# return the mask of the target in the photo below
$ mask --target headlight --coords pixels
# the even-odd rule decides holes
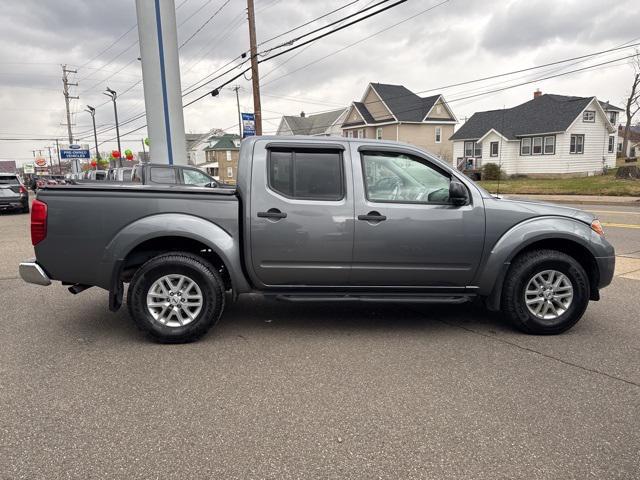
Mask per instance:
[[[604,231],[600,221],[598,219],[594,219],[591,224],[591,229],[597,233],[602,236],[605,236]]]

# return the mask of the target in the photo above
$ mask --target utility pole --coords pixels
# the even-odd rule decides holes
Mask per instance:
[[[61,160],[60,153],[59,142],[57,138],[56,141],[56,149],[58,162],[60,173],[62,174]]]
[[[77,70],[71,70],[66,68],[66,65],[62,65],[62,69],[63,75],[62,79],[63,83],[63,93],[65,98],[66,112],[68,136],[69,144],[73,143],[72,127],[70,109],[70,99],[79,99],[79,96],[70,96],[68,89],[69,86],[77,86],[78,83],[69,83],[67,73],[77,73]]]
[[[73,144],[72,124],[71,120],[70,107],[70,99],[79,99],[79,96],[70,96],[68,88],[70,86],[77,86],[77,83],[69,83],[67,73],[77,73],[77,70],[71,70],[66,68],[66,65],[62,65],[62,70],[63,92],[65,100],[66,112],[66,117],[67,121],[66,124],[68,133],[68,137],[69,145]],[[72,171],[75,173],[80,171],[78,161],[75,159],[72,163]]]
[[[53,172],[53,164],[54,166],[52,159],[51,150],[51,146],[47,146],[44,148],[47,148],[48,152],[49,159],[49,163],[51,166]]]
[[[262,129],[261,106],[259,80],[259,76],[257,52],[256,37],[254,4],[253,0],[247,0],[247,4],[250,44],[251,65],[252,77],[255,124],[255,131],[257,136],[262,135]]]
[[[239,98],[239,92],[238,94],[239,89],[239,85],[234,86],[234,90],[236,94],[237,108],[238,117],[239,135],[241,139],[242,137],[242,120],[240,107]]]

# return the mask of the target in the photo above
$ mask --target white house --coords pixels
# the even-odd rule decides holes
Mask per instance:
[[[307,115],[303,112],[298,116],[283,116],[277,130],[276,135],[283,135],[287,136],[296,135],[329,136],[342,136],[342,124],[348,109],[341,109],[336,110],[312,115]]]
[[[512,108],[475,113],[459,130],[452,135],[454,160],[459,169],[478,168],[487,163],[498,163],[506,174],[544,175],[583,174],[590,175],[602,172],[604,166],[614,167],[616,163],[616,150],[617,130],[612,121],[616,122],[619,108],[599,101],[594,97],[580,97],[545,94],[536,91],[532,100]]]

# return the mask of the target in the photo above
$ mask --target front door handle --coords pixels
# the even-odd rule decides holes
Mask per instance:
[[[372,211],[365,215],[358,215],[358,220],[368,221],[373,222],[377,222],[386,220],[387,216],[383,215],[376,211]]]
[[[287,217],[286,213],[282,212],[276,208],[272,208],[265,212],[259,212],[258,211],[257,216],[261,218],[281,219]]]

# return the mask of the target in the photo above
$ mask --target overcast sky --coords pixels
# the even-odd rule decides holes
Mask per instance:
[[[458,87],[440,87],[633,43],[640,42],[640,3],[636,0],[603,1],[599,0],[451,0],[425,13],[420,13],[442,0],[410,0],[384,13],[260,66],[265,134],[275,132],[281,114],[311,113],[344,106],[361,97],[368,82],[403,84],[412,91],[425,91],[424,96],[442,92],[461,122],[476,111],[514,106],[530,99],[536,87],[547,93],[596,97],[622,106],[633,72],[627,61],[474,98],[457,101],[466,96],[630,55],[634,51],[627,49],[575,62]],[[81,98],[72,102],[74,134],[92,144],[90,117],[83,109],[87,103],[98,107],[96,118],[101,141],[114,138],[112,105],[102,93],[107,85],[120,93],[118,105],[121,124],[144,111],[143,86],[141,81],[134,0],[0,0],[0,111],[0,137],[66,137],[60,66],[63,62],[79,72],[70,79],[80,84],[70,90]],[[249,47],[244,0],[232,0],[180,50],[183,89],[227,63]],[[258,41],[262,41],[352,1],[256,0]],[[235,94],[228,87],[216,98],[209,97],[184,110],[186,132],[200,133],[217,127],[237,133]],[[179,44],[192,35],[225,2],[221,0],[176,0]],[[20,164],[33,158],[32,150],[44,149],[51,141],[0,141],[0,159],[15,159]],[[253,111],[249,77],[239,79],[242,111]],[[361,0],[312,26],[325,23],[367,6],[370,0]],[[138,151],[146,130],[123,137],[123,147]],[[146,123],[144,117],[120,127],[123,134]],[[365,38],[413,16],[410,20],[372,37]],[[107,152],[116,147],[115,141],[100,146]],[[293,33],[262,47],[274,46]]]

